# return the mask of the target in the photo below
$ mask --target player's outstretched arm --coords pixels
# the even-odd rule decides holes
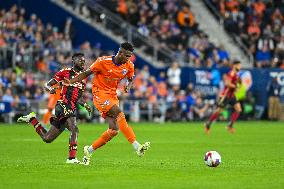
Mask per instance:
[[[64,83],[67,84],[72,84],[83,80],[89,76],[93,73],[90,69],[87,69],[87,70],[81,73],[77,76],[68,81],[69,80],[65,78],[64,81],[65,79]]]
[[[44,89],[49,92],[49,93],[54,94],[56,93],[56,89],[58,88],[53,88],[52,86],[58,83],[55,79],[52,79],[50,80],[46,83],[45,84]]]

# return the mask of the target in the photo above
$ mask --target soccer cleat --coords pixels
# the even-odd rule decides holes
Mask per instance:
[[[228,126],[227,127],[227,131],[232,134],[234,134],[236,132],[235,128]]]
[[[84,146],[84,155],[83,159],[82,164],[87,165],[91,164],[90,163],[90,159],[92,154],[88,151],[89,146]]]
[[[31,119],[32,118],[36,117],[36,116],[35,112],[32,112],[28,114],[29,115],[19,117],[17,121],[18,122],[27,122],[28,123]]]
[[[71,159],[68,158],[66,161],[67,164],[80,164],[80,162],[77,158]]]
[[[205,126],[205,130],[204,128],[205,133],[209,135],[210,133],[210,128],[206,127]]]
[[[146,142],[146,143],[139,146],[136,152],[139,157],[140,157],[144,156],[145,152],[150,148],[150,142]]]
[[[204,127],[204,130],[206,134],[210,134],[210,126],[209,122],[206,122],[204,125],[205,129]]]

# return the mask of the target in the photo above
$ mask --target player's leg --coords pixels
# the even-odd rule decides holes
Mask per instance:
[[[43,140],[43,141],[47,143],[51,143],[54,139],[62,133],[63,132],[51,123],[51,128],[47,131],[38,120],[36,117],[36,114],[33,112],[31,112],[31,113],[25,116],[20,117],[17,121],[20,122],[26,122],[32,124],[35,129],[35,130],[38,134]]]
[[[80,163],[80,161],[76,159],[78,139],[79,130],[77,126],[76,117],[68,117],[65,123],[66,124],[66,128],[70,131],[69,144],[69,156],[67,160],[66,159],[66,163]]]
[[[45,135],[41,136],[41,138],[42,138],[44,142],[49,143],[53,142],[64,130],[65,129],[60,129],[53,125],[52,124],[50,128]]]
[[[84,147],[84,155],[83,162],[85,165],[89,165],[91,156],[92,156],[93,152],[104,145],[108,142],[114,137],[118,134],[118,130],[119,130],[115,122],[115,119],[112,117],[107,116],[105,117],[104,115],[106,121],[108,122],[109,126],[109,128],[104,132],[103,132],[101,136],[92,143],[92,145]]]
[[[150,146],[150,144],[149,142],[145,142],[147,143],[141,145],[136,139],[135,133],[134,133],[133,129],[129,126],[127,122],[124,114],[117,105],[114,105],[107,113],[107,115],[114,118],[116,123],[116,124],[125,137],[133,147],[139,156],[143,156],[146,150],[148,150]]]
[[[219,116],[220,114],[223,110],[223,105],[222,108],[219,104],[218,106],[220,107],[216,107],[218,108],[210,115],[209,119],[205,124],[205,131],[208,135],[209,134],[211,125]]]
[[[95,140],[89,148],[89,152],[92,153],[97,149],[101,147],[111,140],[114,137],[118,134],[118,128],[115,123],[114,118],[107,116],[105,118],[109,125],[109,128],[96,140]]]
[[[242,110],[241,105],[239,102],[237,102],[232,106],[234,107],[234,111],[231,116],[230,121],[227,127],[228,131],[232,133],[236,132],[235,131],[234,127],[233,129],[233,124],[235,123],[238,118],[240,113],[241,113]]]

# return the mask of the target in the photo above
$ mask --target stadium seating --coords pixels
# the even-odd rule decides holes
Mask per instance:
[[[211,3],[221,16],[224,21],[224,26],[228,32],[234,35],[234,37],[240,38],[254,56],[255,58],[255,66],[260,68],[263,67],[277,67],[284,68],[284,16],[284,5],[283,1],[270,1],[250,0],[246,1],[230,0],[225,0],[221,1],[215,0],[204,0],[207,2]]]
[[[203,67],[207,68],[229,66],[229,53],[221,46],[217,46],[209,41],[207,34],[200,30],[193,14],[187,1],[176,1],[178,0],[170,1],[140,1],[136,0],[126,1],[122,0],[118,1],[114,1],[108,0],[104,1],[94,1],[109,10],[118,15],[131,24],[136,27],[139,33],[146,37],[151,37],[159,41],[159,49],[168,48],[175,53],[176,59],[178,61],[184,58],[185,65],[189,65],[198,68]],[[138,46],[140,46],[134,39],[133,43]],[[68,0],[64,0],[69,3],[73,1]]]

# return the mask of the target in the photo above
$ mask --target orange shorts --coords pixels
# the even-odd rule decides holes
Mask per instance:
[[[115,105],[119,106],[119,101],[117,97],[117,95],[111,94],[107,94],[102,92],[104,91],[95,91],[97,92],[93,92],[93,102],[95,106],[101,114],[104,119],[106,117],[106,113]]]

